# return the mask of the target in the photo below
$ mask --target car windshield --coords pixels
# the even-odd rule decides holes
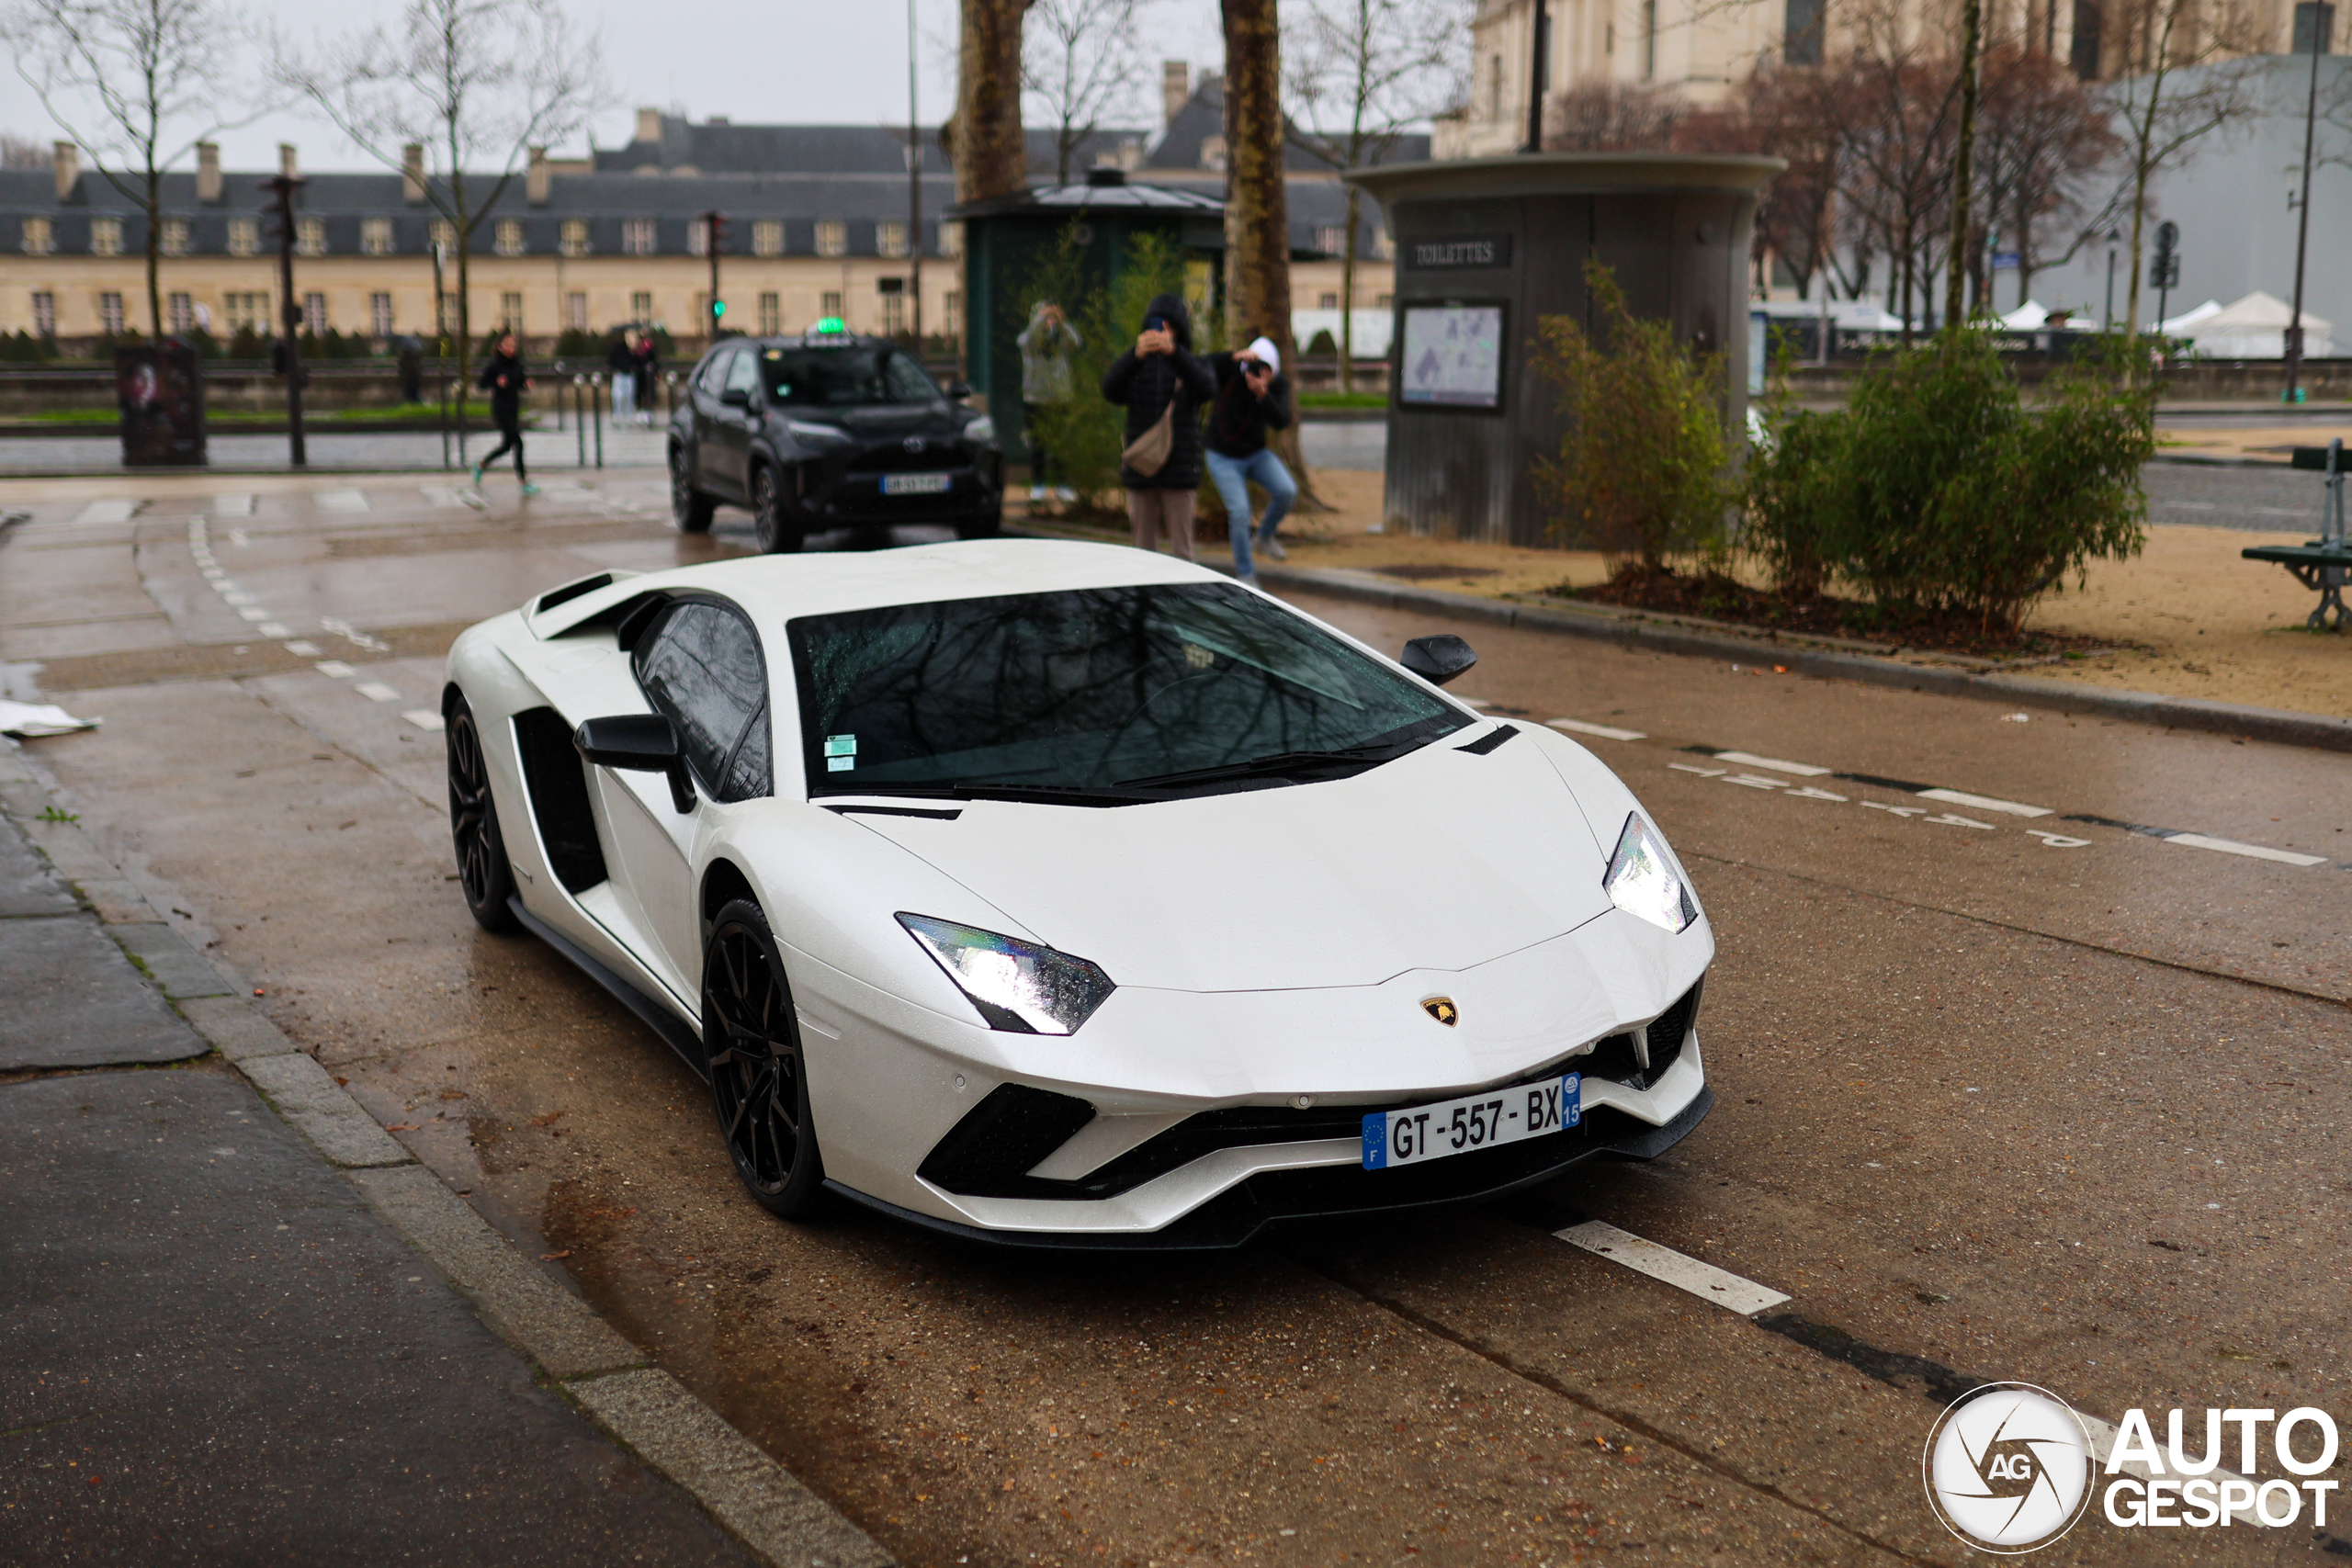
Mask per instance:
[[[790,624],[811,794],[896,793],[1129,801],[1303,782],[1375,765],[1472,722],[1460,710],[1300,617],[1235,584],[1190,584],[1102,589],[920,604],[801,618]]]
[[[779,405],[832,407],[939,401],[944,395],[921,365],[905,353],[890,347],[846,346],[839,347],[768,347],[759,352],[762,376],[770,402]]]

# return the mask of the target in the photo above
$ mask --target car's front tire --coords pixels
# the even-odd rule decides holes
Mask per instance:
[[[496,932],[511,931],[518,924],[509,902],[516,892],[498,819],[478,724],[465,696],[453,691],[444,705],[447,760],[447,771],[451,825],[462,895],[474,919],[485,930]]]
[[[805,536],[785,498],[785,488],[779,469],[773,464],[763,461],[755,464],[752,476],[751,497],[755,541],[762,553],[796,553],[802,547]]]
[[[670,454],[671,492],[674,523],[682,532],[693,534],[706,533],[710,529],[717,503],[695,486],[692,453],[684,446],[673,446]]]
[[[821,1193],[824,1169],[810,1113],[807,1075],[796,1013],[776,946],[762,909],[748,899],[725,904],[711,925],[704,964],[703,1020],[707,1066],[720,1132],[739,1177],[754,1200],[781,1218],[803,1215]]]

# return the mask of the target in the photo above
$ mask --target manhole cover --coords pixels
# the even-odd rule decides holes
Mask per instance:
[[[1434,563],[1405,563],[1371,568],[1376,573],[1408,581],[1454,580],[1500,575],[1499,569],[1480,568]]]

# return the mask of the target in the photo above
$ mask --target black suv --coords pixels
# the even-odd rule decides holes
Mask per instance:
[[[948,524],[963,539],[991,536],[1000,529],[1003,459],[990,423],[957,400],[969,392],[960,382],[942,389],[911,354],[889,340],[820,330],[795,337],[723,339],[699,361],[672,416],[669,445],[673,514],[685,532],[707,531],[716,504],[731,502],[752,511],[759,547],[769,552],[797,551],[808,536],[841,527],[879,532],[895,524]]]

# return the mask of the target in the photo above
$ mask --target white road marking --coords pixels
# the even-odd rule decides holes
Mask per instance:
[[[1717,759],[1747,767],[1758,768],[1805,777],[1827,775],[1834,771],[1828,768],[1763,757],[1742,751],[1721,751],[1714,753]]]
[[[90,502],[74,520],[75,524],[111,524],[130,521],[142,503],[136,499],[109,498]]]
[[[1929,823],[1964,827],[1984,830],[1996,830],[1994,825],[1978,821],[1952,814],[1947,813],[1925,818],[1924,820]]]
[[[420,729],[429,732],[442,732],[445,728],[445,722],[441,715],[429,709],[404,710],[401,716]]]
[[[238,609],[237,613],[241,618],[250,623],[257,623],[266,619],[269,614],[266,609],[249,606]]]
[[[1791,1297],[1599,1221],[1591,1221],[1554,1233],[1556,1237],[1747,1317],[1789,1301]]]
[[[1765,790],[1778,790],[1785,787],[1782,781],[1747,774],[1732,774],[1723,781],[1729,784]]]
[[[1822,800],[1838,803],[1847,803],[1848,797],[1807,785],[1790,788],[1786,792],[1787,796]]]
[[[322,673],[334,679],[347,679],[356,672],[354,667],[344,661],[329,660],[317,662],[314,667]]]
[[[395,688],[379,682],[360,682],[353,688],[356,693],[375,702],[392,702],[401,700],[402,694]]]
[[[320,510],[341,513],[357,513],[371,510],[364,492],[356,490],[334,490],[317,492],[316,502]]]
[[[1546,722],[1550,727],[1571,732],[1623,741],[1634,741],[1646,739],[1645,733],[1567,718],[1557,718]]]
[[[2246,857],[2306,867],[2326,864],[2326,857],[2310,855],[2190,833],[2176,833],[2165,839],[2166,842]]]
[[[429,505],[438,508],[458,508],[465,504],[461,492],[452,487],[441,486],[422,486],[419,492]]]
[[[225,601],[233,605],[252,605],[257,602],[252,595],[235,588],[233,584],[224,581],[214,584]]]
[[[1488,701],[1464,696],[1456,699],[1464,704],[1476,709],[1484,710],[1493,705]]]
[[[346,621],[334,617],[322,617],[320,624],[322,630],[344,638],[368,650],[380,653],[391,651],[389,644],[356,629]]]
[[[1868,808],[1882,810],[1905,818],[1926,815],[1926,808],[1903,807],[1866,800],[1860,803]]]
[[[2043,841],[2045,847],[2065,849],[2089,846],[2090,840],[2040,829],[2023,829],[2027,834]]]
[[[317,659],[322,651],[317,645],[306,639],[287,641],[284,646],[288,653],[300,658]]]
[[[285,639],[290,636],[290,628],[278,622],[265,621],[256,626],[255,629],[258,635],[276,639]]]
[[[1919,797],[1968,807],[2030,818],[2052,815],[2051,809],[1989,797],[1985,797],[1939,787],[1918,792]]]
[[[252,516],[254,512],[254,497],[251,494],[225,494],[214,498],[212,503],[214,513],[223,516]]]
[[[1668,765],[1670,771],[1679,771],[1705,777],[1723,777],[1727,770],[1707,768],[1678,762],[1669,762]]]

